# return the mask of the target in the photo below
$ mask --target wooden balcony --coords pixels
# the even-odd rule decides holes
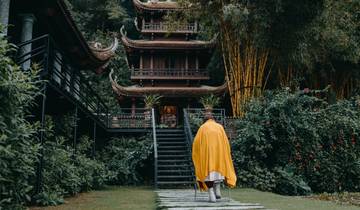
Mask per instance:
[[[198,31],[198,27],[197,23],[192,23],[181,25],[175,28],[172,27],[167,24],[162,22],[158,23],[147,23],[143,22],[141,32],[144,33],[170,33],[168,32],[175,33],[197,33]]]
[[[131,79],[134,80],[209,80],[210,78],[208,72],[204,69],[187,69],[189,70],[182,69],[184,70],[176,69],[132,69],[131,74]]]

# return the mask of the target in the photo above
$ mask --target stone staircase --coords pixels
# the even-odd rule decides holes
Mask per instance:
[[[187,143],[183,129],[156,129],[158,158],[157,169],[157,180],[156,180],[158,188],[177,188],[188,187],[194,184],[194,175],[192,162],[191,157],[191,148]]]

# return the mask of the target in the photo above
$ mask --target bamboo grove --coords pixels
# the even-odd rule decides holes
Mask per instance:
[[[240,117],[244,115],[244,109],[246,104],[251,98],[260,96],[261,95],[266,84],[266,80],[268,73],[266,73],[266,68],[268,65],[269,49],[262,49],[255,47],[251,40],[240,41],[235,35],[229,24],[223,23],[221,29],[221,45],[224,65],[226,73],[225,74],[226,80],[228,84],[229,92],[232,106],[233,116]]]

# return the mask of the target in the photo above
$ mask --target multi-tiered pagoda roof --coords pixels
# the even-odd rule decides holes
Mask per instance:
[[[167,123],[173,119],[179,119],[179,110],[185,107],[189,107],[201,96],[209,94],[223,94],[226,90],[228,85],[212,86],[204,85],[210,78],[209,74],[206,68],[210,60],[215,44],[215,38],[211,40],[198,40],[197,36],[199,29],[197,21],[179,24],[172,24],[164,20],[164,16],[170,11],[175,10],[182,11],[177,3],[172,1],[158,1],[152,0],[145,2],[138,0],[133,0],[137,16],[135,23],[136,27],[141,34],[142,39],[137,40],[129,38],[123,27],[121,30],[121,40],[127,55],[127,62],[131,71],[131,81],[135,84],[127,87],[119,85],[113,77],[113,72],[109,75],[113,90],[121,99],[128,98],[132,99],[132,107],[135,107],[135,98],[141,98],[145,95],[156,94],[163,96],[159,111],[161,116],[160,118],[162,122],[173,126],[175,123]]]

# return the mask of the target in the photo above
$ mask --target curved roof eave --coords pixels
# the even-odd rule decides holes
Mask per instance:
[[[136,8],[143,10],[153,11],[164,10],[177,10],[181,9],[177,3],[175,2],[164,2],[160,1],[154,2],[150,2],[144,3],[146,2],[142,2],[139,0],[133,0],[133,3]]]
[[[114,79],[112,76],[114,71],[112,69],[109,75],[109,78],[111,82],[112,88],[115,93],[120,96],[133,97],[141,97],[147,94],[158,94],[163,96],[172,97],[196,97],[205,95],[210,94],[220,95],[226,92],[228,88],[227,82],[220,86],[208,86],[204,85],[197,87],[141,87],[137,85],[130,86],[126,87],[119,85],[116,81],[117,78]]]
[[[118,41],[116,38],[110,47],[103,49],[96,48],[89,46],[83,35],[79,30],[74,20],[73,19],[71,14],[64,0],[57,0],[56,5],[60,11],[63,19],[71,29],[72,35],[67,35],[74,39],[75,43],[79,43],[79,50],[81,50],[82,54],[86,56],[85,58],[87,61],[85,65],[86,67],[89,66],[95,68],[97,72],[102,72],[107,65],[109,61],[115,54],[115,52],[118,46]],[[81,67],[84,64],[80,64]]]

